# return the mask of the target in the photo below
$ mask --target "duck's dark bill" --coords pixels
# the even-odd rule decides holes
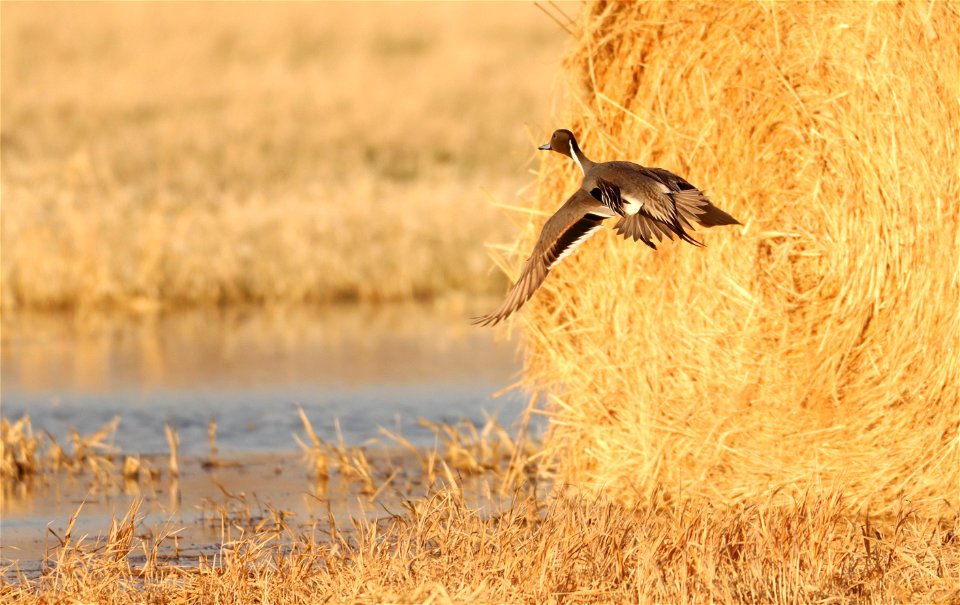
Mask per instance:
[[[539,150],[552,150],[551,144],[549,143],[548,143],[538,147]]]

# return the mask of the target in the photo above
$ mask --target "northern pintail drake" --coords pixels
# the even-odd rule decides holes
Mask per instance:
[[[593,162],[583,154],[571,130],[560,129],[554,132],[549,142],[538,149],[557,152],[573,159],[584,174],[581,186],[545,224],[538,240],[517,281],[500,307],[488,315],[474,319],[474,324],[495,325],[519,309],[533,294],[554,267],[602,226],[603,220],[617,217],[614,227],[623,237],[641,241],[654,250],[663,238],[678,239],[699,246],[703,245],[688,234],[695,226],[707,227],[742,224],[729,214],[713,205],[704,192],[670,171],[660,168],[648,168],[628,161]]]

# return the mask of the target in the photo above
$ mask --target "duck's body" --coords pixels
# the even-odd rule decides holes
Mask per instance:
[[[730,215],[713,205],[704,193],[682,178],[663,168],[648,168],[628,161],[593,162],[584,155],[571,132],[567,130],[556,130],[550,142],[538,149],[555,151],[572,158],[582,170],[584,177],[580,187],[545,224],[539,239],[518,280],[502,305],[495,311],[474,321],[482,325],[494,325],[518,309],[526,302],[556,264],[601,227],[603,219],[619,217],[615,227],[619,234],[642,242],[654,249],[662,239],[676,236],[686,242],[700,246],[689,234],[695,226],[709,227],[740,223]]]

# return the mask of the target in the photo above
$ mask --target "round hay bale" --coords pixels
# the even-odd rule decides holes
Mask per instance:
[[[573,129],[587,155],[596,161],[626,159],[671,170],[708,192],[714,202],[745,224],[699,232],[705,249],[670,241],[655,252],[605,229],[557,267],[522,313],[528,385],[549,391],[547,448],[558,457],[561,479],[633,501],[659,493],[703,496],[727,502],[816,490],[842,490],[847,502],[878,512],[908,503],[919,508],[957,507],[960,461],[960,177],[958,159],[960,18],[955,4],[639,3],[590,3],[564,64],[570,80],[566,120],[553,126]],[[580,173],[570,160],[550,153],[541,166],[535,206],[550,213],[579,185]],[[538,216],[526,226],[517,251],[529,251],[544,219]]]

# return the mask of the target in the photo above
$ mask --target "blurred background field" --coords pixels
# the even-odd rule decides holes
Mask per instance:
[[[426,298],[453,292],[501,292],[505,280],[491,268],[485,243],[509,238],[510,226],[490,202],[515,203],[515,193],[534,178],[525,170],[534,153],[532,142],[545,131],[564,32],[531,5],[251,4],[232,5],[139,3],[51,4],[4,3],[2,25],[2,309],[108,306],[144,310],[206,304]]]
[[[511,239],[513,226],[497,205],[517,203],[517,193],[536,179],[530,165],[549,118],[559,58],[568,34],[530,4],[246,3],[4,3],[0,23],[0,189],[2,209],[0,272],[2,386],[0,602],[9,561],[38,569],[48,522],[61,529],[79,497],[91,503],[84,531],[103,529],[112,514],[142,495],[157,518],[192,527],[196,503],[234,472],[229,488],[263,496],[279,508],[291,502],[262,476],[287,472],[289,493],[322,508],[293,435],[309,443],[298,409],[312,418],[314,437],[363,454],[389,430],[411,448],[430,448],[439,442],[432,423],[468,421],[483,427],[491,415],[510,427],[527,403],[522,393],[490,398],[518,378],[516,350],[467,322],[491,303],[474,299],[501,293],[507,281],[491,264],[488,245]],[[90,464],[25,473],[36,439],[70,451]],[[169,451],[180,452],[182,488],[150,483],[163,459],[163,480],[177,480],[165,463]],[[212,467],[196,458],[206,451],[212,426],[220,458]],[[128,455],[142,464],[137,481],[124,486]],[[107,435],[88,445],[86,435]]]

